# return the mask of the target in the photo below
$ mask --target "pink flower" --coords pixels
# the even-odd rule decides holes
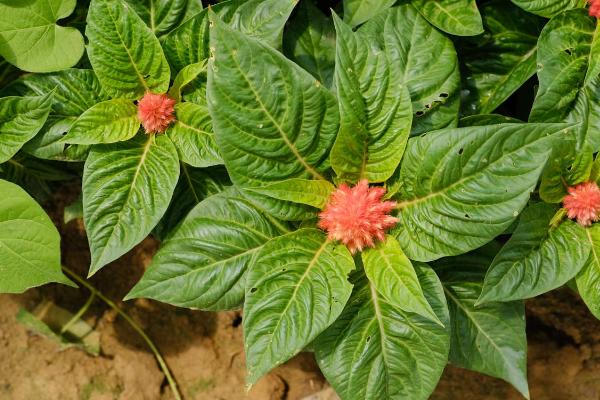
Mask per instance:
[[[589,15],[593,17],[599,18],[600,16],[600,0],[589,0],[590,7],[589,10]]]
[[[595,182],[585,182],[568,188],[568,193],[563,200],[563,205],[567,212],[567,216],[572,219],[576,219],[579,224],[583,226],[589,226],[593,222],[598,221],[600,214],[600,189]]]
[[[382,201],[381,199],[387,190],[381,187],[369,187],[367,180],[361,180],[357,185],[351,188],[343,184],[332,194],[325,208],[320,214],[319,227],[327,232],[330,240],[338,240],[345,244],[353,254],[367,247],[374,247],[376,239],[380,241],[385,240],[385,230],[395,225],[399,220],[389,214],[397,204],[393,201]]]
[[[161,133],[165,131],[170,123],[171,123],[175,120],[174,111],[175,100],[170,98],[165,94],[155,94],[147,92],[138,103],[138,117],[147,133]]]

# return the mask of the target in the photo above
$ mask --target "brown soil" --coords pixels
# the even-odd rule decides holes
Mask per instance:
[[[50,285],[16,296],[7,294],[0,297],[0,400],[165,400],[174,398],[154,358],[138,335],[109,308],[97,300],[84,317],[100,333],[102,353],[96,358],[76,348],[61,350],[60,346],[47,338],[32,333],[15,320],[15,316],[21,307],[31,309],[43,299],[50,299],[58,305],[74,312],[86,301],[88,292],[57,285]],[[327,398],[327,385],[311,354],[303,353],[272,372],[247,393],[245,386],[245,364],[242,341],[241,316],[239,312],[210,313],[180,309],[148,300],[138,300],[120,305],[147,331],[165,357],[186,400],[297,400],[321,392],[323,396],[313,396],[315,400]],[[600,323],[592,317],[575,294],[566,289],[528,301],[529,375],[531,392],[533,400],[585,400],[600,399]],[[521,399],[517,392],[502,381],[449,366],[432,399],[439,400],[504,400]],[[155,240],[147,239],[124,257],[99,272],[90,282],[110,298],[120,300],[140,277],[157,247]],[[49,210],[63,236],[63,263],[83,276],[89,264],[89,253],[81,221],[74,221],[64,226],[58,217],[75,194],[71,193],[63,199],[58,199]]]

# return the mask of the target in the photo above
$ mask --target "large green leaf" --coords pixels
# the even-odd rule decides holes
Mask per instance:
[[[462,107],[463,114],[484,114],[492,112],[501,104],[536,72],[537,39],[543,26],[544,20],[502,0],[496,0],[480,5],[486,34],[472,38],[466,38],[458,42],[457,48],[463,69],[462,77],[465,88],[463,92]]]
[[[324,15],[320,10],[309,1],[301,1],[292,19],[288,22],[284,35],[283,46],[286,56],[309,72],[328,88],[332,88],[335,63],[335,32],[332,20]]]
[[[125,0],[137,13],[157,37],[166,33],[175,28],[181,22],[182,22],[188,7],[188,0]]]
[[[217,144],[233,182],[240,187],[252,188],[292,178],[310,178],[325,179],[322,175],[328,167],[327,156],[338,129],[338,112],[335,97],[309,74],[270,47],[231,29],[213,14],[211,34],[211,47],[215,50],[209,64],[207,97]],[[281,218],[291,219],[304,218],[306,207],[268,199],[263,196],[257,201],[268,211]]]
[[[385,44],[387,49],[400,49],[393,58],[395,67],[400,69],[404,77],[403,83],[409,90],[414,115],[412,131],[414,135],[437,129],[456,126],[458,119],[460,77],[457,57],[452,41],[428,23],[411,4],[397,6],[373,18],[360,30],[365,36],[385,38],[391,42]]]
[[[220,18],[234,29],[238,30],[254,38],[261,40],[274,47],[280,46],[283,27],[298,0],[232,0],[217,4],[211,7],[212,11],[218,14]],[[163,47],[168,60],[172,68],[177,72],[188,65],[208,59],[209,55],[209,27],[208,18],[209,10],[205,9],[185,22],[179,27],[164,37],[163,42]]]
[[[352,27],[362,24],[377,14],[393,6],[396,0],[343,0],[344,16],[344,21]]]
[[[432,269],[423,264],[415,263],[415,269],[421,286],[438,319],[442,321],[447,328],[417,314],[405,312],[386,301],[360,272],[354,275],[352,282],[355,286],[351,297],[342,313],[333,325],[315,340],[315,355],[322,372],[343,400],[379,399],[394,400],[407,399],[416,400],[427,399],[435,387],[447,362],[450,338],[450,323],[442,286]]]
[[[331,164],[338,177],[344,180],[355,182],[361,179],[366,179],[370,182],[383,182],[393,174],[401,160],[407,139],[410,133],[412,118],[411,101],[408,89],[404,83],[404,72],[399,61],[402,50],[400,37],[402,32],[394,25],[396,11],[392,9],[386,16],[383,29],[371,28],[369,22],[361,29],[356,33],[335,15],[334,20],[337,34],[336,51],[335,83],[340,107],[340,129],[331,153]],[[381,19],[376,19],[374,23],[381,24]]]
[[[541,16],[549,18],[565,10],[573,8],[583,7],[587,4],[587,0],[510,0],[515,4],[527,11]]]
[[[195,167],[206,167],[221,164],[223,163],[217,147],[212,129],[211,119],[207,108],[203,106],[190,103],[180,103],[175,106],[176,120],[167,130],[166,133],[170,138],[176,147],[180,157],[180,160]]]
[[[325,329],[335,321],[342,311],[352,291],[352,285],[347,281],[347,276],[354,267],[353,259],[345,246],[336,244],[328,240],[323,232],[315,229],[301,229],[292,233],[273,239],[265,244],[247,274],[243,324],[248,375],[247,381],[252,384],[273,368],[281,364],[299,352],[310,343]]]
[[[166,210],[176,185],[179,173],[179,163],[176,149],[168,137],[150,135],[145,137],[141,135],[130,141],[116,144],[98,145],[93,148],[86,162],[83,177],[83,197],[84,219],[92,257],[90,271],[90,276],[108,263],[120,257],[146,237],[158,222]]]
[[[256,188],[246,189],[247,192],[251,192],[263,194],[271,198],[303,204],[309,205],[318,209],[323,209],[330,198],[331,193],[335,190],[335,186],[328,181],[320,180],[315,180],[297,179],[296,178],[277,182]]]
[[[132,99],[139,98],[147,91],[162,93],[167,91],[170,78],[169,66],[159,42],[151,30],[129,6],[121,0],[92,0],[88,11],[86,32],[89,42],[87,49],[88,56],[96,74],[104,89],[114,97],[123,97]]]
[[[369,248],[362,252],[362,257],[365,273],[376,290],[393,306],[405,311],[419,314],[436,322],[440,322],[424,295],[415,271],[411,262],[406,256],[395,238],[387,236],[385,241],[381,242],[374,248]]]
[[[21,293],[30,288],[52,282],[56,282],[74,286],[61,272],[60,247],[60,236],[55,226],[43,210],[25,191],[15,184],[0,179],[0,191],[2,195],[0,199],[0,293]]]
[[[76,0],[44,0],[12,1],[0,1],[0,55],[8,61],[23,70],[33,72],[49,72],[69,68],[76,64],[84,53],[84,40],[80,32],[76,28],[57,26],[56,21],[71,15],[76,5]]]
[[[576,279],[577,290],[593,315],[600,320],[600,224],[594,224],[585,230],[586,239],[591,249],[589,257],[577,276]]]
[[[283,233],[275,223],[252,205],[236,190],[232,188],[219,194],[212,196],[198,204],[175,230],[166,239],[139,283],[132,290],[126,298],[146,297],[182,307],[212,310],[225,310],[239,307],[243,301],[245,288],[245,273],[251,261],[268,240]]]
[[[140,122],[138,118],[136,105],[131,100],[121,99],[112,99],[96,104],[86,111],[71,125],[67,135],[63,138],[63,142],[74,144],[88,144],[113,143],[130,139],[135,136],[140,127]]]
[[[563,12],[552,19],[544,28],[539,39],[537,56],[539,87],[529,118],[530,122],[581,122],[578,144],[579,148],[588,142],[594,151],[600,150],[600,134],[596,127],[600,124],[600,79],[597,69],[594,76],[588,74],[588,68],[593,71],[594,59],[600,57],[600,37],[595,18],[590,17],[584,9],[577,9]]]
[[[460,36],[471,36],[483,33],[482,19],[475,0],[412,0],[412,3],[419,12],[432,24],[441,30],[450,34]]]
[[[409,140],[399,174],[398,217],[400,221],[394,232],[407,256],[414,260],[427,261],[446,256],[460,254],[478,247],[488,242],[507,228],[522,210],[535,186],[556,138],[570,133],[568,124],[500,124],[487,126],[461,128],[434,132]]]
[[[21,148],[25,143],[34,137],[43,126],[50,112],[52,101],[52,94],[44,96],[30,97],[6,97],[0,99],[0,164],[12,158]]]
[[[527,344],[525,328],[525,312],[523,302],[519,301],[501,303],[497,302],[475,307],[475,303],[481,292],[485,270],[491,261],[491,257],[469,253],[463,256],[443,259],[436,263],[435,268],[443,284],[450,312],[451,331],[450,362],[457,366],[503,379],[515,386],[525,397],[529,398],[527,379]]]
[[[577,275],[590,255],[590,242],[587,238],[585,229],[573,221],[567,220],[555,228],[550,228],[550,221],[558,209],[556,206],[543,203],[538,203],[530,206],[525,210],[513,235],[494,259],[486,275],[484,285],[478,303],[484,303],[496,301],[509,301],[533,297],[561,286]]]

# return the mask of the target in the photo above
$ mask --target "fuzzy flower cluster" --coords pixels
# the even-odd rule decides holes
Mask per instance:
[[[377,240],[381,241],[385,239],[385,230],[390,228],[397,223],[398,219],[388,214],[397,206],[395,201],[381,201],[386,191],[383,187],[369,187],[367,180],[361,180],[357,185],[351,188],[343,184],[332,194],[326,207],[320,214],[319,227],[327,232],[330,240],[338,240],[346,245],[353,255],[367,247],[373,247]]]
[[[600,0],[589,0],[590,7],[589,8],[589,15],[593,17],[599,18],[600,16]]]
[[[574,219],[582,226],[589,226],[593,222],[598,221],[600,217],[600,189],[595,182],[585,182],[568,188],[568,193],[563,200],[563,204],[569,218]]]
[[[170,98],[165,94],[155,94],[148,92],[138,101],[138,117],[147,133],[163,133],[167,128],[175,119],[174,110],[175,100]]]

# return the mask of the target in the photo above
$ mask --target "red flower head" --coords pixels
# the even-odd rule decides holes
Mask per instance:
[[[589,226],[593,222],[598,221],[600,214],[600,189],[595,182],[585,182],[568,188],[568,194],[563,200],[563,205],[567,212],[567,216],[572,219],[576,219],[579,224],[583,226]]]
[[[155,94],[147,92],[138,103],[138,117],[147,133],[161,133],[165,131],[170,123],[171,123],[175,120],[174,111],[175,100],[170,98],[165,94]]]
[[[589,8],[589,15],[593,17],[599,18],[600,16],[600,0],[589,0],[590,7]]]
[[[353,254],[365,247],[373,247],[376,240],[385,240],[385,230],[395,225],[399,220],[389,214],[397,204],[393,201],[382,201],[381,199],[387,190],[381,187],[369,187],[367,180],[361,180],[357,185],[351,188],[343,184],[332,194],[326,207],[320,214],[319,227],[327,232],[330,240],[338,240],[345,244]]]

